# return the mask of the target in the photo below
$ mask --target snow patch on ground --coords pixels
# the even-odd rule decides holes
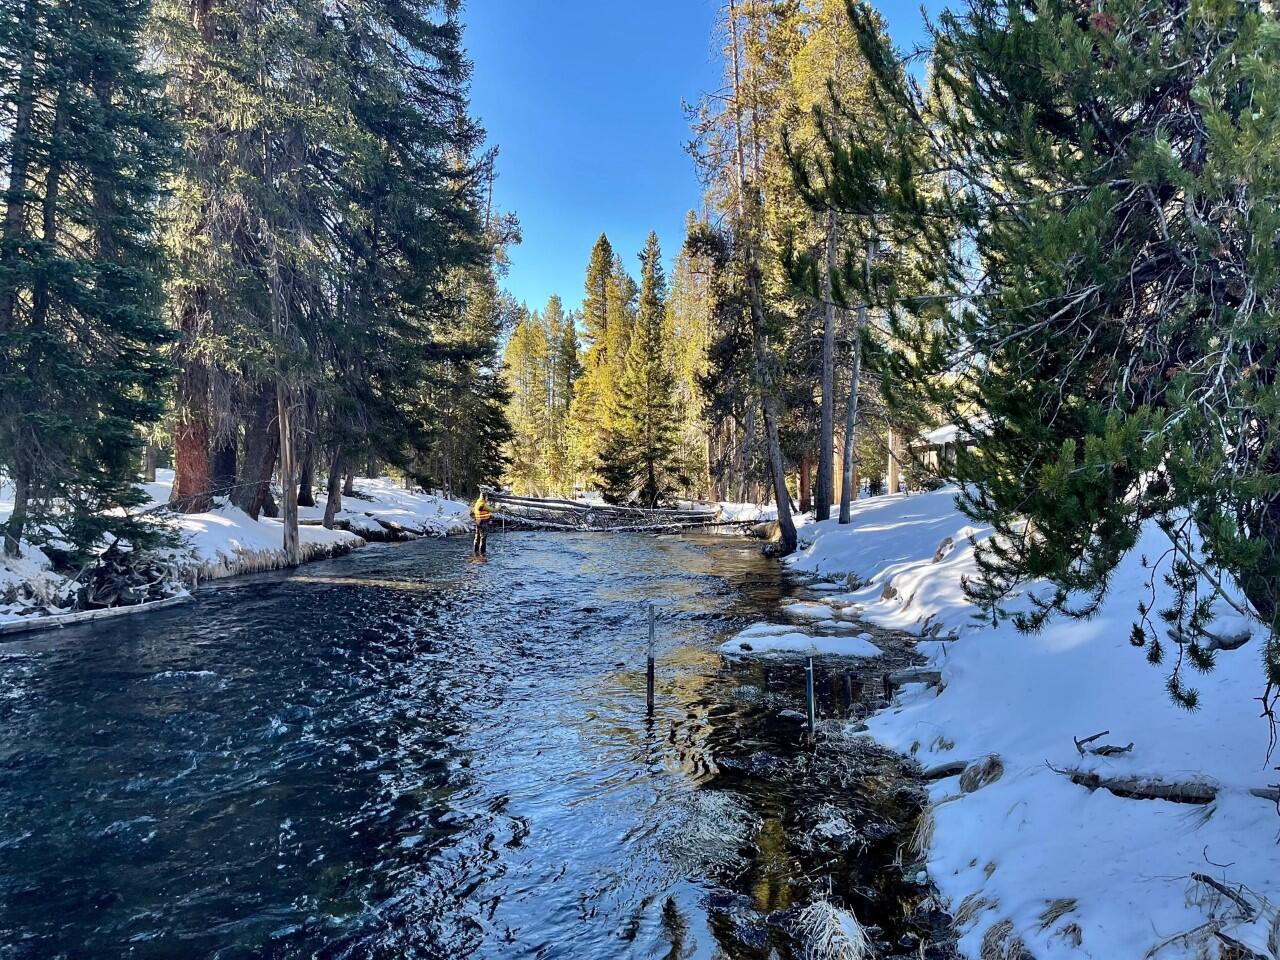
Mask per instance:
[[[768,624],[757,624],[743,630],[721,645],[719,649],[722,653],[734,655],[777,655],[781,654],[830,655],[867,658],[880,656],[882,651],[872,643],[868,634],[861,634],[857,636],[823,636],[813,635],[784,625]]]
[[[1167,542],[1154,526],[1115,573],[1112,593],[1097,616],[1087,621],[1055,620],[1039,635],[1020,634],[1009,622],[980,621],[964,595],[961,578],[976,573],[971,540],[991,535],[955,510],[953,490],[858,501],[851,524],[824,523],[809,527],[790,565],[797,571],[866,584],[839,599],[859,604],[861,618],[886,627],[958,640],[925,640],[917,647],[943,675],[942,691],[912,684],[892,707],[868,721],[871,736],[930,765],[997,755],[1002,769],[996,781],[967,793],[953,776],[930,786],[932,841],[925,835],[929,873],[960,922],[961,950],[968,957],[983,956],[983,944],[1018,937],[1037,959],[1220,957],[1215,929],[1268,957],[1267,937],[1280,898],[1280,821],[1274,804],[1249,793],[1280,780],[1267,756],[1268,731],[1256,698],[1262,693],[1261,629],[1238,651],[1220,651],[1214,672],[1186,677],[1201,692],[1201,709],[1191,714],[1173,705],[1164,687],[1170,665],[1152,668],[1128,640],[1138,602],[1168,589],[1142,562],[1163,556]],[[1213,785],[1218,798],[1206,805],[1123,798],[1103,789],[1091,791],[1051,768],[1118,778]],[[1192,874],[1243,889],[1257,916],[1247,923],[1235,903]],[[1109,756],[1081,753],[1074,742],[1105,730],[1111,733],[1090,745],[1133,746],[1132,751]],[[1214,632],[1230,632],[1246,625],[1237,617],[1222,617]]]

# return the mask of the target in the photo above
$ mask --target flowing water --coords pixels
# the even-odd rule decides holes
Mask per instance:
[[[895,863],[919,809],[919,791],[897,757],[848,737],[805,742],[802,670],[797,661],[757,664],[724,660],[714,648],[736,625],[777,614],[777,600],[799,589],[752,545],[735,539],[514,533],[493,537],[488,559],[473,560],[463,539],[374,547],[291,574],[219,583],[183,607],[0,644],[0,958],[99,957],[346,957],[783,958],[801,956],[800,908],[819,896],[851,909],[893,956],[915,956],[937,918],[917,908],[926,893]],[[645,717],[646,607],[658,604],[658,711]],[[827,663],[822,685],[825,713],[855,713],[864,707],[842,701],[842,665]]]

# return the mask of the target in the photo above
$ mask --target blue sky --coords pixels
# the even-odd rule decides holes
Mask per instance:
[[[604,231],[636,275],[636,257],[650,230],[657,230],[669,262],[682,244],[686,211],[698,207],[701,189],[685,147],[690,135],[681,102],[694,102],[720,84],[721,68],[713,32],[718,0],[471,0],[464,11],[466,48],[473,63],[472,108],[500,151],[495,204],[520,216],[524,243],[512,252],[512,269],[504,284],[519,299],[539,308],[551,293],[559,293],[570,307],[579,306],[589,250]],[[921,34],[916,0],[883,0],[880,4],[897,43],[910,44]]]

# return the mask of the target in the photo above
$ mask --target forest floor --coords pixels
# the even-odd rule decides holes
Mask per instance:
[[[928,773],[931,805],[915,840],[954,919],[961,952],[968,957],[1099,958],[1280,957],[1279,808],[1275,799],[1276,763],[1259,700],[1265,686],[1260,660],[1265,632],[1218,600],[1210,643],[1222,645],[1213,672],[1183,677],[1200,691],[1200,707],[1191,713],[1173,704],[1165,686],[1179,651],[1169,640],[1164,664],[1153,667],[1129,639],[1142,602],[1160,631],[1168,629],[1155,613],[1167,605],[1168,541],[1153,527],[1115,573],[1110,596],[1089,620],[1055,619],[1038,634],[1021,633],[1010,620],[983,618],[965,596],[963,582],[977,573],[973,545],[991,534],[956,511],[953,489],[936,492],[862,499],[847,527],[832,521],[803,527],[790,567],[827,581],[800,619],[853,621],[920,636],[916,649],[929,663],[866,728],[877,741],[915,757]],[[804,634],[760,626],[727,642],[725,652],[774,647],[794,652],[807,644]],[[854,655],[875,656],[871,635],[847,630],[824,640]],[[1032,595],[1047,588],[1032,586],[1010,601],[1008,610],[1030,610]]]
[[[151,501],[144,509],[156,510],[163,523],[178,535],[179,545],[155,551],[155,561],[170,571],[169,594],[179,593],[188,585],[209,579],[283,568],[282,523],[265,515],[256,520],[223,499],[209,513],[173,514],[163,509],[171,489],[172,471],[157,471],[157,482],[143,485]],[[469,505],[404,488],[388,478],[356,478],[354,497],[345,497],[337,520],[342,529],[329,530],[320,525],[324,507],[300,507],[300,541],[304,562],[335,556],[365,545],[368,541],[458,534],[470,531]],[[76,588],[75,577],[53,571],[47,554],[26,543],[22,560],[0,558],[0,628],[12,623],[34,625],[38,618],[65,616],[72,609]],[[11,489],[0,480],[0,521],[12,511]]]

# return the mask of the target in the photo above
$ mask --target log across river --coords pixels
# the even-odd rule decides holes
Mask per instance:
[[[380,546],[295,571],[216,584],[180,608],[0,643],[0,955],[9,960],[54,957],[436,957],[799,957],[799,908],[821,896],[851,908],[897,956],[920,956],[917,943],[939,919],[920,908],[926,893],[895,863],[919,811],[919,788],[900,758],[858,740],[805,742],[800,662],[740,663],[719,656],[715,644],[743,622],[776,615],[778,600],[797,589],[752,544],[734,538],[512,533],[495,536],[489,559],[473,561],[463,539]],[[657,715],[644,718],[646,602],[659,603]],[[821,686],[827,715],[864,709],[842,703],[829,674]]]

